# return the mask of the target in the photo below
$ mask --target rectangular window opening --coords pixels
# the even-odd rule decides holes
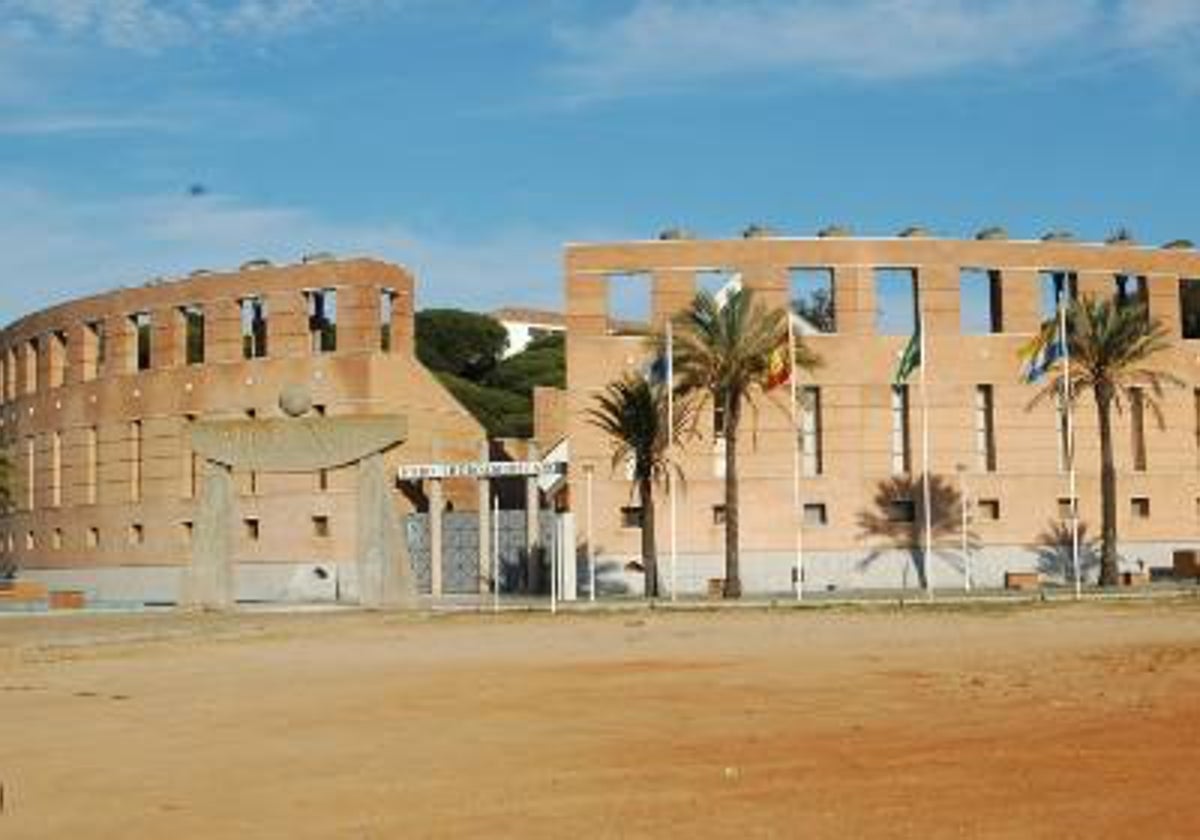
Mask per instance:
[[[1147,453],[1145,431],[1146,397],[1142,388],[1132,388],[1130,392],[1130,416],[1132,464],[1134,471],[1143,472],[1147,470]]]
[[[1070,303],[1078,298],[1078,277],[1076,272],[1061,270],[1044,270],[1039,273],[1039,300],[1041,321],[1046,321],[1056,317],[1060,302]]]
[[[251,542],[255,542],[259,540],[260,534],[260,521],[256,518],[250,517],[243,519],[243,530],[246,539]]]
[[[134,502],[141,501],[143,494],[143,423],[139,419],[129,423],[130,500]]]
[[[1188,340],[1200,340],[1200,279],[1180,278],[1179,283],[1179,301],[1182,338]]]
[[[916,509],[915,502],[910,499],[894,499],[889,501],[885,512],[887,520],[894,523],[910,523],[915,522],[916,516]]]
[[[205,340],[205,313],[203,307],[196,305],[186,305],[180,308],[180,316],[183,327],[184,337],[184,362],[188,365],[204,364],[206,351]]]
[[[823,431],[821,390],[818,386],[805,386],[799,389],[798,399],[799,421],[799,435],[801,454],[801,465],[803,476],[814,477],[823,474]]]
[[[129,530],[128,539],[130,545],[143,545],[145,538],[144,526],[138,523],[130,524]]]
[[[790,272],[790,302],[798,335],[831,334],[836,332],[836,319],[833,268],[793,268]]]
[[[740,272],[730,268],[699,269],[695,274],[694,287],[697,294],[704,292],[713,298],[719,306],[734,292],[742,288],[742,277]]]
[[[68,351],[68,337],[65,331],[59,330],[51,333],[49,337],[49,351],[48,355],[49,371],[49,384],[51,388],[60,388],[66,383],[69,356]]]
[[[827,525],[828,521],[826,505],[822,502],[812,502],[803,504],[803,524],[807,527],[823,527]]]
[[[911,441],[908,385],[896,385],[891,387],[891,470],[893,475],[907,475],[911,468]]]
[[[977,470],[984,472],[994,472],[996,468],[996,448],[994,406],[994,390],[992,385],[976,385],[975,394],[975,434]]]
[[[984,521],[999,521],[1001,514],[1000,501],[997,499],[979,499],[977,503],[980,519]]]
[[[965,268],[960,270],[960,329],[963,334],[970,335],[998,334],[1003,331],[1002,301],[1002,276],[1000,271],[975,268]]]
[[[185,546],[189,546],[192,544],[194,536],[194,523],[190,521],[185,521],[180,524],[180,537],[181,543]]]
[[[310,346],[313,353],[326,353],[335,352],[337,348],[337,290],[332,288],[305,290],[305,295],[308,319],[308,328],[310,339]]]
[[[152,368],[152,320],[149,312],[139,312],[130,316],[130,323],[133,334],[135,370],[140,371],[146,371]]]
[[[606,276],[607,292],[607,329],[609,334],[635,336],[649,334],[652,317],[652,296],[653,282],[650,273],[638,272],[636,273],[614,273]]]
[[[727,510],[725,504],[718,504],[711,507],[712,517],[712,524],[716,526],[721,526],[725,524],[727,519]]]
[[[1059,497],[1057,501],[1058,516],[1060,520],[1069,521],[1073,518],[1075,510],[1075,503],[1073,499],[1069,497]]]
[[[87,548],[92,549],[97,549],[100,545],[100,530],[96,527],[88,527],[86,534],[85,543]]]
[[[876,268],[874,272],[876,303],[875,329],[878,335],[908,336],[915,333],[918,321],[919,303],[918,271],[913,268]]]
[[[268,352],[268,315],[266,302],[262,297],[252,296],[239,300],[243,358],[248,359],[266,358]]]
[[[61,528],[53,528],[51,536],[51,548],[57,551],[62,549],[63,545],[63,533]]]
[[[620,517],[621,527],[627,529],[640,528],[642,523],[642,510],[640,506],[624,506],[620,508]]]
[[[57,508],[62,506],[62,435],[58,432],[53,432],[51,442],[51,506]]]
[[[320,539],[328,538],[331,534],[330,518],[326,515],[314,515],[312,519],[313,536]]]
[[[397,295],[394,290],[385,288],[380,291],[380,351],[387,353],[392,351],[393,345],[393,328]]]
[[[1144,520],[1150,518],[1151,512],[1151,507],[1150,498],[1146,497],[1133,497],[1130,501],[1131,518]]]
[[[99,376],[104,364],[107,350],[106,345],[106,331],[104,322],[98,320],[86,323],[83,334],[84,338],[83,359],[83,381],[94,381]]]
[[[38,388],[39,341],[36,337],[26,342],[24,356],[24,393],[28,395],[36,393]]]
[[[1114,301],[1118,307],[1129,306],[1137,306],[1148,307],[1148,289],[1146,276],[1131,274],[1119,273],[1114,276]]]

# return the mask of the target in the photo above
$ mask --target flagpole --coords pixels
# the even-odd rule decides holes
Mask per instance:
[[[794,319],[789,307],[787,320],[788,332],[788,366],[790,397],[790,415],[793,446],[792,484],[795,548],[795,593],[797,600],[802,600],[804,596],[803,519],[803,510],[800,481],[801,461],[801,448],[798,400],[798,380],[795,362],[796,353]]]
[[[670,581],[670,600],[677,601],[677,570],[678,562],[677,529],[677,504],[674,479],[675,463],[674,406],[673,385],[674,381],[673,370],[673,339],[672,320],[668,317],[666,324],[666,376],[668,437],[667,488],[669,501]]]
[[[1072,560],[1074,579],[1074,596],[1077,601],[1081,598],[1081,588],[1079,547],[1079,525],[1076,470],[1075,465],[1075,446],[1071,392],[1070,355],[1067,330],[1066,307],[1063,303],[1063,298],[1069,296],[1065,293],[1059,298],[1059,338],[1062,348],[1062,361],[1064,392],[1064,405],[1066,429],[1066,447],[1071,515]]]
[[[934,596],[932,581],[932,522],[931,495],[929,478],[930,444],[929,425],[928,418],[929,414],[926,371],[929,362],[926,345],[926,333],[923,309],[923,295],[918,293],[918,325],[920,358],[919,371],[919,380],[922,408],[922,471],[924,523],[923,540],[924,573],[927,598],[932,600]]]

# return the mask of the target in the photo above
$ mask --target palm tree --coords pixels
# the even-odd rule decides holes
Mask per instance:
[[[1116,508],[1117,490],[1112,437],[1112,410],[1122,411],[1124,403],[1140,398],[1153,414],[1159,427],[1164,425],[1159,399],[1165,385],[1182,385],[1181,380],[1167,372],[1149,367],[1147,362],[1169,347],[1168,334],[1159,321],[1150,318],[1144,304],[1131,301],[1122,302],[1085,296],[1072,302],[1065,313],[1072,402],[1083,392],[1091,392],[1095,403],[1099,428],[1101,480],[1101,538],[1100,585],[1115,586],[1118,578]],[[1039,353],[1056,341],[1058,325],[1052,319],[1045,322],[1027,352]],[[1047,399],[1061,398],[1063,384],[1060,364],[1029,407]]]
[[[647,597],[659,597],[655,532],[654,484],[665,478],[671,468],[670,455],[671,437],[669,430],[666,385],[651,384],[644,377],[629,374],[610,384],[596,398],[597,405],[587,411],[590,423],[604,432],[612,442],[612,464],[614,468],[632,464],[632,482],[637,491],[640,508],[641,554],[645,577],[645,593]],[[676,439],[683,428],[687,412],[679,411],[675,418]]]
[[[699,292],[689,307],[674,318],[674,370],[677,377],[676,388],[683,397],[693,397],[698,409],[712,402],[723,418],[725,473],[725,572],[723,595],[727,598],[740,598],[738,462],[738,437],[744,408],[769,388],[778,371],[772,364],[772,357],[788,344],[788,312],[786,308],[769,308],[757,302],[751,290],[739,288],[727,296],[723,305],[705,291]],[[792,368],[812,369],[820,363],[817,356],[809,351],[797,336]]]

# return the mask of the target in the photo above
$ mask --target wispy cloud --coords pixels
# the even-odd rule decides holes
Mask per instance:
[[[371,255],[405,264],[418,274],[420,304],[466,305],[479,309],[510,303],[558,305],[560,298],[559,253],[568,231],[512,224],[472,238],[411,225],[400,219],[360,223],[334,220],[305,207],[258,204],[227,196],[134,195],[104,201],[82,200],[22,184],[0,182],[0,276],[8,278],[0,292],[0,324],[56,302],[124,285],[137,285],[155,276],[181,276],[196,268],[231,269],[250,258],[266,257],[280,263],[295,262],[305,252],[327,250],[343,255]]]
[[[270,37],[284,35],[337,21],[345,16],[388,4],[388,0],[235,0],[231,2],[216,0],[8,0],[0,10],[0,23],[12,27],[22,27],[45,36],[95,42],[108,47],[153,52],[201,39],[227,37]]]
[[[1011,71],[1074,61],[1085,67],[1103,67],[1113,60],[1144,59],[1163,65],[1196,63],[1194,44],[1200,32],[1200,3],[1191,0],[799,0],[638,0],[624,13],[585,25],[575,22],[560,25],[553,34],[562,56],[556,72],[574,98],[587,99],[655,93],[719,79],[788,74],[798,77],[851,79],[862,83],[883,83],[987,69]]]

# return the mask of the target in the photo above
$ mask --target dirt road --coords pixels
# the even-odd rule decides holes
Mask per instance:
[[[1198,837],[1200,826],[1200,600],[1187,602],[949,610],[804,611],[410,618],[355,613],[302,615],[5,617],[0,622],[0,838],[731,837]]]

